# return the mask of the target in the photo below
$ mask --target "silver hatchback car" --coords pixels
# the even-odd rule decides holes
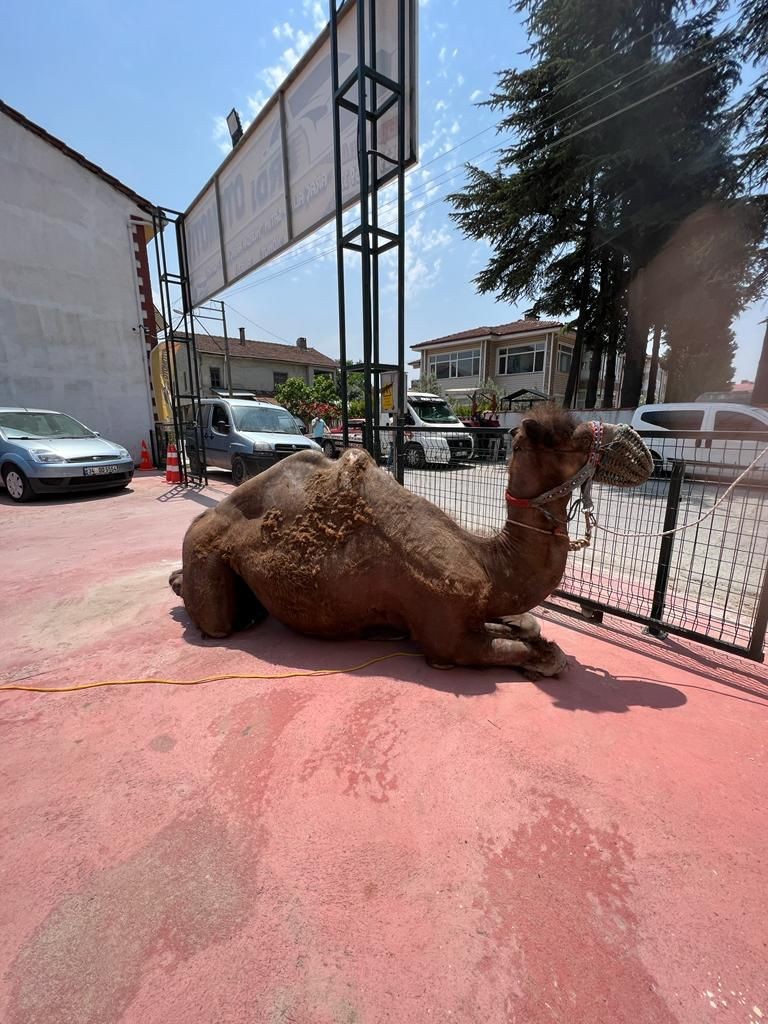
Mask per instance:
[[[123,488],[129,484],[133,476],[134,466],[131,455],[124,447],[109,441],[70,416],[52,410],[0,407],[0,476],[9,496],[16,502],[24,502],[42,494]]]

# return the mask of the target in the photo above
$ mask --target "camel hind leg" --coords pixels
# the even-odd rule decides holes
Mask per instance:
[[[266,617],[267,611],[242,578],[229,567],[217,553],[209,553],[203,556],[194,555],[182,569],[174,570],[169,579],[169,583],[174,592],[183,599],[186,610],[192,620],[204,634],[216,638],[226,637],[232,632],[244,629]]]

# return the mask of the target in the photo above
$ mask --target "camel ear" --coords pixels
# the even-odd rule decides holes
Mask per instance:
[[[538,421],[532,418],[527,418],[522,421],[521,426],[525,433],[526,438],[533,443],[537,443],[541,440],[542,432],[541,427]]]

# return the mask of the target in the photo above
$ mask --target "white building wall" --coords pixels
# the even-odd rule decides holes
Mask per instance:
[[[0,112],[0,405],[37,406],[68,413],[108,438],[125,445],[137,459],[142,439],[148,440],[152,420],[143,332],[136,329],[140,322],[135,259],[129,229],[131,215],[147,217],[132,201],[52,146]]]

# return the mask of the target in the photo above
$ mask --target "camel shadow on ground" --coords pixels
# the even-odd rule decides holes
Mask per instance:
[[[328,666],[328,674],[340,674],[366,661],[377,659],[373,665],[353,671],[349,678],[384,677],[396,682],[412,684],[459,697],[473,697],[491,694],[510,685],[533,685],[550,697],[556,709],[596,713],[626,713],[637,707],[665,710],[683,706],[688,698],[674,686],[637,678],[621,679],[604,670],[584,665],[569,656],[569,670],[560,678],[530,680],[515,669],[457,667],[445,670],[431,667],[411,639],[333,641],[313,638],[294,633],[272,618],[223,639],[206,638],[191,621],[181,604],[170,610],[171,618],[183,628],[183,640],[195,646],[244,653],[287,669],[288,664],[300,673]],[[396,653],[406,653],[408,657],[391,657]]]

